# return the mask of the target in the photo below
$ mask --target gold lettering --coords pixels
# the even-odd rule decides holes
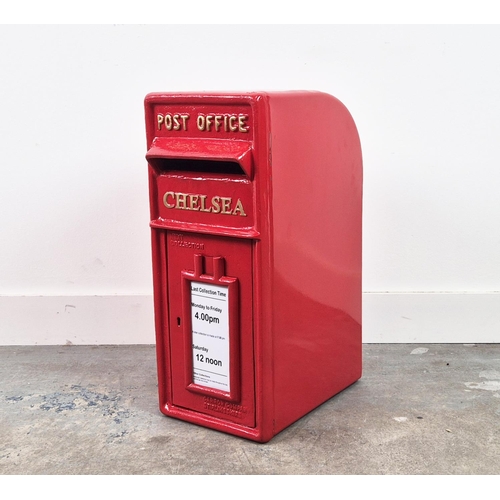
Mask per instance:
[[[232,199],[230,198],[225,197],[221,197],[222,207],[221,213],[224,214],[231,214],[232,212],[231,207],[231,203]]]
[[[176,193],[172,192],[169,191],[168,193],[167,191],[163,197],[163,201],[164,205],[168,208],[173,208],[176,206],[173,204],[169,204],[167,199],[170,195],[173,199]]]
[[[197,126],[200,131],[206,130],[205,129],[205,119],[204,115],[200,114],[199,114],[197,118]]]
[[[178,114],[174,114],[173,117],[173,129],[175,130],[179,130],[180,128],[179,116]]]
[[[231,131],[236,131],[238,130],[238,126],[233,124],[236,122],[237,118],[236,116],[232,115],[229,118],[229,127]]]
[[[190,117],[189,113],[183,114],[174,113],[176,114],[166,113],[165,115],[157,114],[157,122],[158,130],[162,130],[162,124],[166,130],[173,130],[177,131],[181,129],[185,131],[187,130],[187,121]],[[204,123],[201,125],[204,126]]]
[[[205,212],[210,212],[211,210],[209,207],[207,210],[206,205],[206,200],[207,196],[205,195],[200,195],[200,211]]]
[[[181,121],[182,119],[182,126],[184,131],[187,130],[187,124],[186,122],[189,117],[189,114],[182,114],[184,115],[180,115]]]
[[[229,132],[238,132],[245,133],[249,132],[250,128],[248,124],[249,115],[245,114],[208,114],[198,113],[196,121],[197,127],[199,131],[214,132],[218,132],[222,131]],[[158,113],[156,118],[158,130],[162,129],[178,131],[182,130],[187,132],[188,128],[188,121],[190,117],[189,113],[182,114],[178,113],[166,113],[164,114]]]
[[[239,115],[238,118],[238,127],[240,132],[248,132],[249,128],[250,127],[246,126],[245,121],[248,117],[248,115]]]
[[[187,208],[186,204],[187,202],[187,194],[185,193],[181,193],[177,192],[179,193],[175,193],[176,199],[176,203],[175,208],[178,209],[186,210]]]
[[[233,212],[231,213],[234,215],[246,216],[246,214],[243,208],[243,207],[242,203],[240,199],[238,199],[235,207]]]
[[[207,195],[168,191],[163,196],[163,204],[169,209],[174,209],[216,213],[220,213],[226,215],[237,215],[245,217],[247,216],[240,198],[237,199],[234,210],[232,208],[233,199],[229,197],[213,196],[211,200],[211,205],[207,207]]]
[[[212,199],[212,207],[211,211],[214,213],[218,213],[221,211],[220,204],[220,197],[218,196],[214,196]]]
[[[213,116],[209,115],[208,114],[205,118],[206,130],[209,131],[212,124]]]
[[[222,118],[223,117],[219,115],[215,115],[214,118],[215,123],[215,127],[216,131],[219,131]]]
[[[166,130],[171,130],[172,128],[172,116],[169,114],[165,114],[164,120],[165,126],[168,129]]]
[[[198,206],[199,196],[200,195],[194,194],[189,194],[189,210],[198,211],[200,210],[200,207]]]

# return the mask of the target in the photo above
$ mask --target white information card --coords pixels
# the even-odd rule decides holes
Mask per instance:
[[[228,287],[191,281],[191,311],[192,333],[193,369],[193,382],[198,385],[230,392],[229,361],[229,336],[228,303]]]

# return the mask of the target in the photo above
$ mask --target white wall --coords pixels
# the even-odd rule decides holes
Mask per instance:
[[[336,95],[350,110],[359,128],[364,156],[364,342],[500,342],[500,66],[496,57],[500,48],[499,25],[324,25],[219,25],[143,25],[18,26],[0,25],[0,200],[0,344],[154,343],[151,294],[150,245],[143,98],[149,91],[317,89]]]

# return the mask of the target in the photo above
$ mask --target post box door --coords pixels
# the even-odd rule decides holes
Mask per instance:
[[[255,427],[255,401],[252,308],[252,240],[185,232],[167,231],[167,263],[169,324],[171,351],[171,362],[172,400],[174,405],[250,427]]]

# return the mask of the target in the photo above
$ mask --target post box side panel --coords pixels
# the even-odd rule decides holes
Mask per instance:
[[[348,111],[337,99],[322,93],[282,93],[269,96],[272,140],[272,194],[274,271],[273,276],[273,354],[275,390],[275,423],[277,432],[354,382],[361,376],[361,243],[362,163],[359,139],[355,125]]]

